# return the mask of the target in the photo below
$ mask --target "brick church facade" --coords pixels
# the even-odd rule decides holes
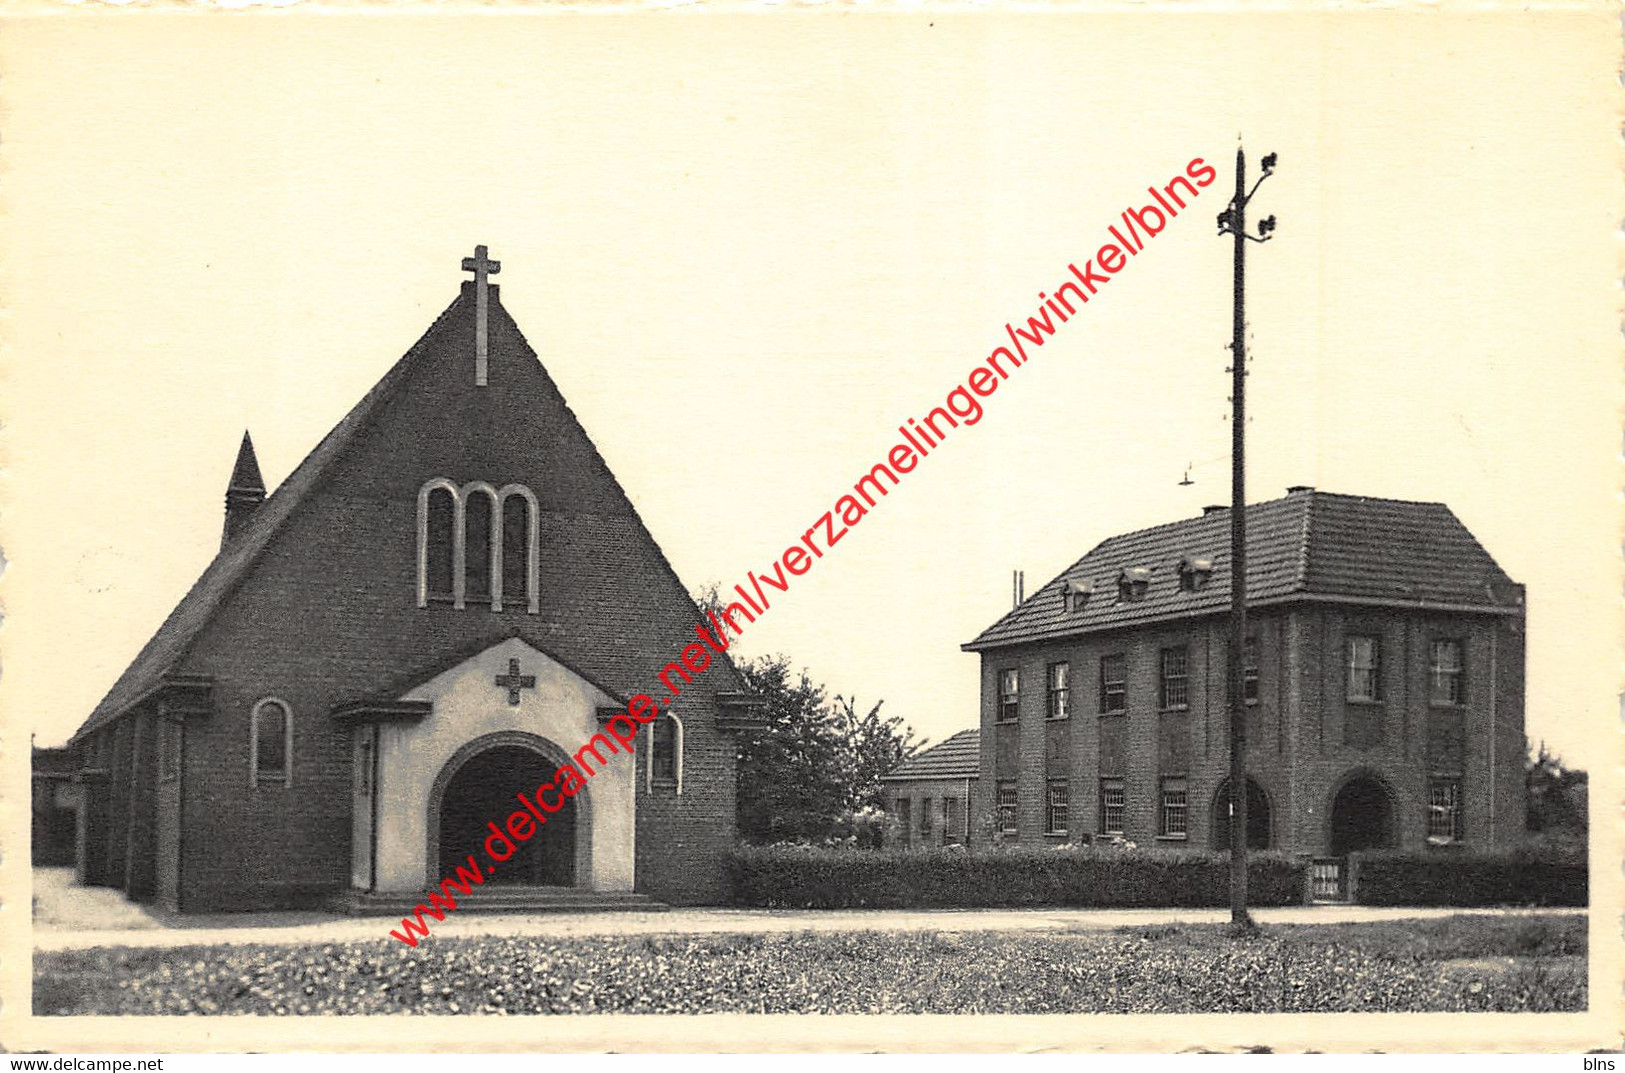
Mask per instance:
[[[79,878],[180,912],[264,908],[368,896],[413,896],[434,884],[513,811],[516,793],[550,782],[563,766],[584,761],[598,770],[573,796],[560,790],[554,820],[490,881],[605,895],[639,892],[672,903],[712,903],[722,896],[721,856],[735,835],[735,731],[750,722],[754,706],[725,655],[637,737],[636,753],[599,760],[576,752],[692,642],[699,611],[500,300],[483,247],[463,267],[476,275],[424,335],[268,498],[246,434],[227,491],[221,551],[69,743],[81,792],[75,855]]]
[[[1524,595],[1445,505],[1328,494],[1298,487],[1281,499],[1247,506],[1249,627],[1245,682],[1250,844],[1306,855],[1335,856],[1371,848],[1488,848],[1513,843],[1524,833]],[[980,755],[970,840],[1044,845],[1111,837],[1146,846],[1225,848],[1228,837],[1228,722],[1226,694],[1229,516],[1221,507],[1200,517],[1109,538],[963,647],[981,656]]]

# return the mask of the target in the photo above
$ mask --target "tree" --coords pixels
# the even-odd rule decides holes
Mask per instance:
[[[882,717],[880,713],[884,701],[878,701],[860,718],[853,699],[838,696],[836,714],[840,733],[846,744],[851,764],[846,780],[849,791],[848,808],[857,810],[883,808],[882,779],[917,752],[920,747],[911,730],[899,716]]]
[[[1530,833],[1572,834],[1584,839],[1588,827],[1587,806],[1588,777],[1584,770],[1567,768],[1542,740],[1536,750],[1531,750],[1526,761],[1526,806],[1527,828]]]
[[[813,682],[804,670],[796,675],[783,655],[737,663],[749,688],[766,702],[761,726],[738,737],[738,811],[740,836],[751,843],[826,838],[845,805],[847,791],[843,781],[846,767],[823,687]]]
[[[878,808],[881,797],[881,779],[917,749],[912,732],[898,717],[882,717],[880,702],[862,712],[851,698],[837,696],[831,701],[824,686],[813,681],[805,670],[793,671],[787,656],[775,655],[737,664],[750,689],[765,700],[763,725],[738,737],[738,797],[739,833],[746,841],[764,843],[787,841],[817,842],[854,837],[863,815]]]
[[[749,689],[765,701],[761,726],[739,735],[737,796],[739,835],[748,842],[764,843],[787,841],[819,842],[851,838],[878,822],[882,794],[881,779],[919,748],[912,731],[900,718],[881,715],[882,701],[864,711],[851,696],[831,695],[803,669],[795,670],[783,654],[734,661]],[[715,611],[720,623],[723,603],[714,585],[696,594],[695,600],[704,616]]]

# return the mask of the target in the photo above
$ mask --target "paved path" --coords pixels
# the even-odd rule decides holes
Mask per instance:
[[[556,938],[616,934],[668,934],[881,931],[971,931],[975,930],[1065,932],[1166,924],[1222,923],[1228,920],[1228,909],[831,910],[778,910],[682,908],[667,912],[523,913],[454,913],[432,927],[434,937],[493,935]],[[229,944],[286,944],[377,941],[393,944],[387,932],[399,928],[398,919],[287,912],[174,916],[130,905],[114,890],[74,888],[66,869],[36,869],[35,947],[44,951],[108,946],[153,947]],[[1262,924],[1362,922],[1441,917],[1462,913],[1491,916],[1576,912],[1580,910],[1436,909],[1347,906],[1305,906],[1253,910]]]

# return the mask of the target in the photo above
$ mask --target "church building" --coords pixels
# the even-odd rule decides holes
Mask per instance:
[[[1360,849],[1397,848],[1444,853],[1506,846],[1524,835],[1524,594],[1446,505],[1332,494],[1298,486],[1282,498],[1247,506],[1248,638],[1243,652],[1249,845],[1313,857],[1340,858]],[[1148,847],[1228,848],[1230,815],[1227,644],[1230,573],[1228,508],[1211,507],[1205,515],[1108,538],[962,647],[981,656],[980,750],[971,840],[1043,845],[1106,839]]]
[[[78,879],[180,912],[412,901],[480,849],[490,829],[563,768],[590,765],[585,782],[489,880],[482,894],[568,893],[572,904],[709,903],[722,898],[722,856],[735,834],[735,732],[750,725],[757,708],[727,656],[721,654],[637,735],[633,754],[606,755],[582,748],[660,674],[694,639],[700,612],[487,279],[501,267],[480,246],[462,267],[475,275],[427,331],[269,497],[246,433],[227,487],[219,553],[71,740],[79,807],[75,852]]]

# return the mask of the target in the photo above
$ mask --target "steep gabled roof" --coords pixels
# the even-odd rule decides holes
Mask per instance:
[[[980,729],[973,728],[958,732],[942,742],[925,750],[906,761],[888,775],[886,779],[968,778],[977,778],[980,764]]]
[[[401,385],[438,328],[472,298],[466,289],[445,309],[425,333],[327,435],[251,516],[246,527],[217,555],[71,739],[75,741],[108,722],[159,684],[164,674],[176,666],[199,633],[303,501],[318,486],[334,464]]]
[[[1521,608],[1521,591],[1444,504],[1349,496],[1298,488],[1284,498],[1247,506],[1247,592],[1250,603],[1297,597],[1448,607],[1506,613]],[[962,648],[973,651],[1227,610],[1230,589],[1229,512],[1223,510],[1106,539]],[[1190,592],[1180,586],[1181,564],[1198,560],[1212,567],[1201,585]],[[1119,599],[1119,581],[1144,578],[1144,594],[1135,599]],[[1063,606],[1063,590],[1077,591]]]

